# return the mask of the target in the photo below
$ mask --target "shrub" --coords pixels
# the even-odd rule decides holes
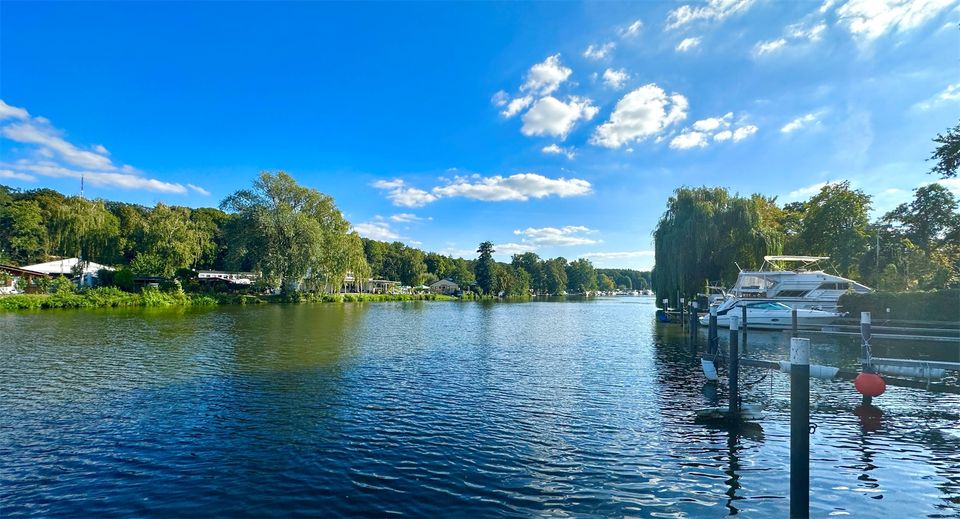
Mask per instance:
[[[922,292],[876,292],[865,294],[850,293],[842,295],[838,302],[843,311],[848,312],[853,316],[859,316],[860,312],[867,311],[871,312],[875,320],[888,317],[892,319],[935,321],[960,321],[960,311],[957,306],[960,302],[960,289],[946,289],[941,290]],[[885,311],[890,308],[889,314]]]

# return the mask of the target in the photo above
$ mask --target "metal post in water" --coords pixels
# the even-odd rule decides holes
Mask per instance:
[[[792,329],[792,337],[794,338],[798,337],[798,314],[796,306],[793,306],[791,311]]]
[[[708,332],[708,342],[707,349],[708,353],[712,355],[716,354],[718,347],[717,317],[717,306],[710,306],[710,312]]]
[[[730,328],[730,333],[728,381],[730,394],[729,401],[729,418],[733,419],[738,415],[740,410],[739,393],[739,354],[738,347],[739,325],[739,317],[735,316],[729,316]]]
[[[870,343],[872,336],[872,323],[871,312],[861,312],[861,318],[860,322],[862,343],[861,350],[862,348],[861,356],[862,362],[861,373],[875,373],[876,371],[872,363],[872,353]],[[872,396],[863,395],[862,402],[863,405],[872,405]]]
[[[680,296],[679,301],[680,321],[682,329],[685,326],[684,313],[685,298],[681,297]]]
[[[791,338],[790,376],[791,380],[790,456],[790,518],[809,518],[809,445],[810,441],[809,418],[809,409],[810,341],[805,338]]]
[[[741,342],[744,350],[746,353],[747,347],[748,333],[747,329],[748,327],[747,310],[747,306],[743,304],[742,309],[742,321],[741,319],[742,338]]]
[[[690,320],[690,337],[692,348],[695,350],[697,346],[698,332],[698,322],[697,318],[698,312],[698,303],[695,301],[691,303]]]

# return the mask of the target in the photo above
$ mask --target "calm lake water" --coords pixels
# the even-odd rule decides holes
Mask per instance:
[[[654,324],[653,298],[603,298],[589,301],[510,303],[420,302],[101,311],[53,311],[0,315],[0,515],[139,516],[285,516],[292,515],[515,516],[786,517],[789,507],[789,390],[785,375],[772,375],[748,388],[744,400],[768,405],[762,431],[743,436],[693,423],[694,410],[725,397],[706,384],[678,328]],[[814,516],[960,517],[960,397],[892,387],[876,401],[883,418],[857,417],[859,400],[850,383],[813,381],[811,398],[816,429],[811,438],[811,511]],[[814,342],[814,361],[851,363],[858,353],[855,341]],[[751,334],[750,355],[785,359],[788,349],[782,333]],[[742,378],[751,383],[765,373],[748,369]]]

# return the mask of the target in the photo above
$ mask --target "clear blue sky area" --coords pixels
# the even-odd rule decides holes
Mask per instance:
[[[589,257],[597,266],[651,267],[651,233],[673,189],[682,185],[721,185],[744,194],[758,192],[787,201],[806,199],[825,182],[844,180],[874,196],[874,215],[910,198],[912,188],[937,179],[927,174],[934,135],[957,123],[960,112],[960,11],[956,0],[854,0],[823,3],[717,0],[704,3],[296,3],[0,2],[0,183],[20,188],[48,187],[77,194],[83,175],[87,196],[152,204],[216,206],[226,194],[248,185],[261,170],[284,170],[306,185],[332,195],[357,230],[366,236],[469,257],[481,240],[494,241],[501,260],[520,250],[534,250],[542,256]],[[960,182],[945,183],[959,193]]]

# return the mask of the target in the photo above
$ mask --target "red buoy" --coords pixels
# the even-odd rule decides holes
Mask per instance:
[[[855,389],[861,394],[868,397],[876,397],[882,395],[885,391],[886,385],[884,380],[879,375],[872,373],[860,372],[854,380]]]

